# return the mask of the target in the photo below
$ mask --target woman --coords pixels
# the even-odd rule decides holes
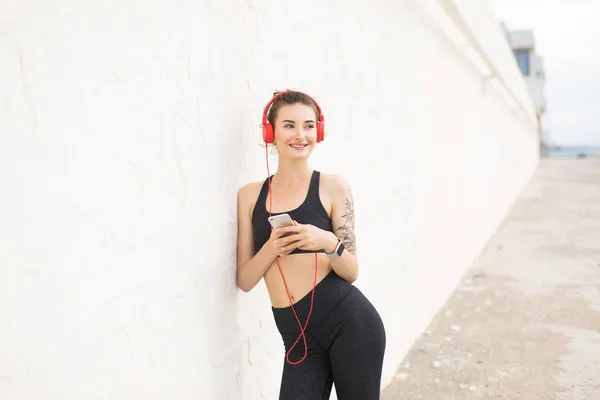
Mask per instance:
[[[237,282],[242,291],[249,292],[263,277],[271,300],[275,322],[284,342],[286,353],[279,399],[284,400],[316,400],[329,399],[333,382],[339,400],[359,399],[368,400],[379,399],[382,367],[386,340],[384,326],[377,311],[360,291],[351,284],[359,277],[354,228],[354,207],[350,187],[341,176],[323,174],[310,168],[308,158],[318,142],[324,138],[323,116],[317,103],[306,94],[294,90],[277,93],[266,106],[263,116],[263,133],[266,144],[277,147],[278,171],[264,181],[247,184],[238,192],[238,235]],[[272,230],[267,217],[284,213],[291,215],[296,225]]]

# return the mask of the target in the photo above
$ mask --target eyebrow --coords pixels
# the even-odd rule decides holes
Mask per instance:
[[[281,122],[288,122],[295,123],[295,121],[291,120],[284,120]],[[314,123],[314,121],[312,120],[306,120],[305,123],[309,122]]]

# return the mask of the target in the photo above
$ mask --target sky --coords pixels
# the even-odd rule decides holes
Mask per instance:
[[[547,108],[543,129],[553,145],[600,145],[600,0],[488,0],[498,21],[504,22],[509,30],[533,30],[537,54],[544,58],[546,81],[545,93]]]

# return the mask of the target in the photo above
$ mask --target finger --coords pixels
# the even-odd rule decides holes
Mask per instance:
[[[297,240],[304,242],[309,242],[311,241],[311,237],[309,236],[308,232],[301,232],[293,236],[297,237]]]
[[[295,235],[285,239],[287,241],[281,245],[284,247],[287,246],[297,246],[298,243],[300,239],[297,235]]]
[[[291,251],[296,248],[298,247],[297,244],[297,242],[292,242],[294,243],[291,243],[282,247],[281,250],[283,252],[287,252]]]
[[[300,234],[300,232],[282,232],[282,234],[278,236],[275,240],[280,240],[278,241],[285,240],[289,240],[289,238],[291,238],[298,237]]]
[[[279,238],[275,240],[276,244],[286,245],[287,244],[300,240],[301,238],[300,234],[291,234],[288,236]]]
[[[309,250],[309,248],[312,242],[309,238],[305,238],[297,243],[296,246],[298,248],[304,250]]]
[[[280,238],[287,233],[281,230],[283,228],[277,228],[279,229],[275,229],[272,234],[273,238],[276,239]]]
[[[279,231],[283,233],[286,233],[291,232],[296,233],[302,230],[302,226],[298,226],[294,225],[293,226],[289,226],[281,228],[279,228]]]
[[[281,238],[274,240],[274,245],[278,248],[282,248],[299,240],[299,235],[292,235],[285,238]]]

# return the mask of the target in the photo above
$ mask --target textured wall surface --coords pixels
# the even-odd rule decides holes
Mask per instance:
[[[361,274],[357,284],[379,309],[389,335],[383,385],[390,379],[406,351],[444,301],[467,266],[488,239],[536,165],[538,144],[531,120],[532,107],[514,61],[488,9],[475,1],[458,2],[465,17],[525,109],[512,105],[465,55],[463,46],[449,40],[435,1],[352,1],[352,6],[333,0],[293,2],[246,0],[210,1],[164,1],[0,0],[0,365],[0,398],[8,400],[69,399],[276,399],[284,354],[263,283],[246,295],[235,286],[236,193],[241,184],[266,177],[259,125],[262,108],[274,89],[297,88],[317,97],[327,118],[328,137],[313,154],[314,168],[343,175],[351,183],[356,203],[357,238]]]

